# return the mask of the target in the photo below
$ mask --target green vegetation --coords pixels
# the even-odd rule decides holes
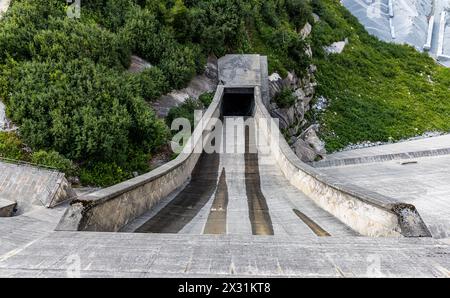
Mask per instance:
[[[293,90],[289,88],[283,88],[280,92],[274,99],[274,100],[278,106],[278,107],[283,108],[287,108],[295,104],[296,98],[293,93]]]
[[[353,16],[335,0],[313,0],[314,10],[322,19],[313,27],[312,40],[315,62],[318,67],[317,79],[319,83],[318,94],[326,97],[330,101],[326,111],[316,116],[321,124],[321,137],[325,140],[328,151],[335,151],[353,143],[364,141],[382,141],[397,140],[422,134],[427,131],[450,131],[450,70],[439,66],[429,57],[408,46],[387,44],[369,35]],[[326,55],[322,47],[349,37],[350,42],[342,54]]]
[[[54,151],[47,152],[42,150],[38,150],[40,151],[33,152],[31,156],[31,162],[34,164],[42,165],[58,169],[63,172],[70,176],[74,176],[77,170],[73,164],[70,160],[63,157],[58,152]]]
[[[205,95],[172,110],[165,122],[157,119],[149,104],[170,90],[184,87],[196,73],[202,73],[208,55],[222,56],[227,53],[257,53],[269,56],[269,70],[283,76],[290,70],[301,76],[311,61],[306,52],[310,43],[314,54],[313,62],[318,66],[319,95],[329,98],[329,108],[323,113],[307,117],[322,123],[321,134],[331,151],[359,141],[397,139],[422,133],[427,130],[449,130],[450,71],[436,66],[432,60],[409,47],[386,44],[368,35],[364,29],[337,0],[102,0],[82,1],[81,19],[71,19],[66,16],[66,2],[59,0],[15,0],[0,24],[0,99],[7,105],[7,114],[20,128],[18,135],[0,133],[0,155],[56,166],[79,177],[83,183],[106,186],[149,170],[148,160],[168,141],[170,134],[167,124],[174,118],[185,117],[192,120],[192,110],[210,105],[212,94]],[[128,72],[131,54],[139,55],[154,66],[138,74]],[[327,55],[322,47],[348,37],[350,42],[342,55]],[[285,90],[276,100],[283,107],[293,104],[292,94]],[[307,21],[313,24],[313,34],[305,40],[298,34]],[[311,11],[321,16],[321,21],[314,24]],[[26,144],[34,153],[24,153],[22,143]]]
[[[203,106],[206,108],[208,108],[212,102],[214,98],[214,92],[208,92],[199,96],[199,101],[202,102]]]
[[[196,73],[203,72],[207,55],[212,54],[219,56],[232,52],[259,52],[259,44],[266,49],[275,49],[280,73],[290,68],[301,71],[302,67],[297,61],[302,61],[304,44],[296,32],[309,16],[308,6],[304,0],[269,1],[217,0],[147,0],[95,0],[82,3],[80,19],[72,19],[66,16],[66,2],[58,0],[15,0],[1,22],[0,33],[0,98],[7,106],[7,114],[20,128],[19,138],[10,134],[2,143],[2,154],[58,167],[68,172],[79,175],[83,183],[105,186],[131,177],[133,172],[148,171],[148,159],[166,142],[169,135],[167,125],[156,118],[147,102],[153,101],[170,90],[184,87]],[[197,101],[192,101],[172,110],[167,120],[179,117],[192,118],[192,110],[209,105],[213,95],[204,95]],[[127,72],[132,53],[149,61],[154,67],[137,74]],[[35,152],[30,156],[24,155],[19,145],[23,141]]]
[[[17,160],[21,160],[25,159],[25,155],[22,149],[23,146],[21,141],[14,133],[0,132],[0,158],[4,158]]]
[[[174,120],[180,118],[188,119],[191,124],[192,131],[194,128],[194,112],[197,110],[201,110],[205,109],[203,104],[200,100],[192,99],[194,98],[189,98],[182,104],[176,107],[171,108],[166,119],[166,123],[170,126],[173,121]]]

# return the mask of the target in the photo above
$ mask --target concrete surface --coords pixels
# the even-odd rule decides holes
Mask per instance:
[[[450,252],[448,244],[436,240],[426,239],[411,239],[319,237],[310,238],[300,237],[221,235],[185,235],[110,233],[54,232],[34,242],[19,247],[15,250],[0,255],[0,277],[269,277],[450,277]]]
[[[400,201],[412,204],[416,207],[434,237],[439,238],[450,237],[450,155],[419,158],[413,161],[417,163],[402,164],[402,161],[393,161],[325,168],[321,168],[321,171],[340,178],[345,181],[349,181],[362,187],[396,199]]]
[[[345,151],[329,155],[326,160],[314,163],[324,173],[338,177],[345,181],[349,181],[369,190],[375,191],[403,202],[414,204],[434,237],[441,238],[450,237],[450,186],[448,182],[450,178],[450,134],[433,137],[361,149]]]
[[[262,82],[261,77],[261,64],[260,55],[227,55],[221,58],[220,58],[218,63],[219,67],[219,83],[224,85],[228,87],[243,87],[248,86],[252,87],[257,86],[261,86]]]
[[[450,148],[450,134],[445,135],[408,141],[390,144],[359,149],[339,152],[327,155],[326,160],[332,160],[341,159],[362,157],[369,156],[384,155],[411,152],[427,151],[432,150],[446,149]]]
[[[17,204],[18,203],[8,200],[7,200],[0,198],[0,217],[9,217],[13,215],[14,213],[15,208]]]
[[[58,226],[58,230],[83,231],[118,231],[125,228],[129,223],[146,213],[189,180],[193,179],[180,194],[157,214],[136,231],[143,232],[177,233],[184,229],[199,214],[206,214],[203,209],[213,193],[219,170],[203,169],[215,177],[202,178],[195,174],[195,167],[205,144],[199,137],[205,135],[207,143],[210,137],[208,129],[217,122],[222,113],[238,113],[238,117],[243,111],[236,111],[236,106],[245,110],[248,116],[254,115],[258,130],[269,145],[271,158],[275,160],[279,168],[289,182],[323,209],[356,232],[367,236],[416,237],[431,236],[414,206],[361,188],[330,176],[325,176],[300,161],[287,144],[263,103],[261,88],[261,57],[257,55],[227,55],[219,60],[219,76],[222,82],[230,82],[230,85],[219,86],[214,99],[202,119],[206,126],[198,125],[189,143],[194,145],[185,147],[182,153],[174,160],[151,172],[111,187],[93,193],[73,201]],[[227,208],[227,218],[234,215],[236,220],[227,220],[226,223],[238,221],[248,213],[253,234],[274,234],[273,226],[267,200],[262,190],[259,175],[258,154],[244,152],[245,168],[231,167],[231,171],[245,173],[245,187],[234,186],[234,181],[225,180],[231,184],[232,191],[242,190],[238,195],[232,193]],[[294,209],[290,212],[299,216],[312,230],[324,230],[301,210]],[[236,97],[239,92],[248,92],[249,84],[255,84],[253,97]],[[240,207],[233,207],[235,198],[241,198]],[[219,160],[219,156],[207,156],[208,161]],[[238,155],[231,157],[234,162],[242,158]],[[248,141],[248,138],[241,135],[238,139]],[[246,200],[248,204],[248,210],[242,207]],[[246,224],[238,226],[243,229]]]
[[[204,148],[200,135],[211,141],[209,133],[204,131],[204,126],[197,126],[192,143],[172,162],[147,174],[114,186],[84,195],[73,202],[70,207],[61,206],[51,209],[41,207],[11,218],[0,218],[0,277],[250,277],[261,276],[330,277],[450,277],[450,238],[438,239],[399,236],[426,236],[427,229],[413,206],[400,201],[391,192],[391,197],[355,185],[365,185],[345,174],[321,172],[301,162],[295,155],[280,134],[277,126],[266,126],[273,122],[263,103],[262,86],[255,86],[255,113],[256,123],[258,138],[253,138],[250,132],[241,132],[241,138],[232,146],[243,146],[248,150],[218,154],[217,165],[202,175],[216,182],[213,192],[207,194],[201,204],[192,204],[184,199],[179,210],[170,206],[197,178],[195,173],[190,177],[200,155],[196,150]],[[178,212],[169,212],[168,222],[180,212],[181,222],[172,233],[125,233],[137,229],[168,207]],[[448,180],[447,160],[432,160],[439,157],[428,158],[436,174],[434,178],[419,177],[424,169],[417,169],[415,174],[433,188],[447,194],[443,180]],[[206,124],[219,115],[224,86],[219,86],[215,99],[205,115]],[[446,225],[449,214],[440,212],[448,206],[444,199],[441,206],[422,217],[429,221],[431,212]],[[121,231],[123,233],[62,231],[53,232],[64,211],[59,228],[77,230]],[[370,164],[364,171],[363,181],[376,180],[369,175],[374,164]],[[245,71],[240,70],[226,76],[233,82]],[[398,182],[391,176],[393,183],[384,183],[386,189]],[[401,170],[395,168],[394,176],[403,177]],[[193,191],[190,200],[199,200]],[[440,201],[435,199],[428,207]],[[380,237],[362,237],[357,234]],[[248,149],[259,148],[256,153]],[[425,210],[419,202],[418,209]],[[249,80],[257,83],[257,77]],[[348,167],[333,167],[340,170]],[[237,61],[229,57],[232,64]],[[232,85],[237,88],[246,86]]]
[[[230,141],[226,135],[234,130],[227,129],[227,120],[237,121],[240,117],[225,117],[223,129],[222,149],[224,153],[220,154],[211,154],[201,158],[196,167],[189,184],[170,198],[158,211],[152,210],[129,224],[122,231],[132,232],[198,234],[227,234],[238,235],[267,234],[266,228],[270,234],[281,235],[313,236],[316,232],[295,214],[294,210],[299,210],[331,236],[354,236],[359,235],[333,216],[319,207],[310,199],[292,185],[284,177],[279,167],[269,154],[257,154],[252,157],[244,147],[249,146],[256,146],[256,141],[250,144],[250,140],[256,140],[256,136],[245,136],[244,126],[238,128],[238,133]],[[264,200],[265,209],[270,219],[269,227],[265,227],[264,218],[258,218],[258,214],[252,214],[253,205],[256,201],[251,200]],[[219,175],[223,175],[226,192],[225,197],[226,203],[217,204],[216,202],[220,187]],[[271,152],[265,143],[266,148],[259,148],[261,152]],[[259,192],[258,187],[263,195],[259,197],[251,196]],[[216,212],[224,212],[223,220]],[[254,133],[254,125],[249,129]],[[262,211],[258,208],[253,213]],[[253,175],[254,179],[248,175]],[[215,183],[210,186],[210,182]]]
[[[381,0],[342,0],[343,5],[363,24],[368,32],[387,42],[404,43],[408,44],[414,47],[421,52],[426,44],[430,54],[433,58],[438,59],[438,54],[439,40],[442,39],[443,29],[440,23],[442,13],[450,4],[450,0],[403,0],[399,1]],[[443,53],[449,53],[450,49],[450,35],[444,36]],[[438,62],[445,66],[450,67],[450,60],[447,61],[442,59]],[[435,23],[432,26],[432,33],[430,37],[429,30],[431,27],[430,20]],[[389,7],[391,2],[392,8],[392,12]]]
[[[352,150],[348,150],[331,154],[321,161],[311,163],[314,167],[318,168],[340,166],[368,163],[383,162],[395,160],[403,160],[404,163],[409,159],[413,160],[418,158],[427,157],[450,155],[450,135],[442,135],[442,136],[406,141],[392,144],[384,145]]]
[[[16,214],[20,214],[29,211],[37,206],[52,207],[66,199],[73,198],[75,194],[70,186],[63,173],[53,170],[33,166],[25,164],[17,164],[5,162],[0,159],[0,197],[7,200],[17,203],[17,210]]]

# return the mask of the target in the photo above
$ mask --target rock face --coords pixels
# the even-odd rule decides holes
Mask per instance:
[[[0,100],[0,132],[3,131],[11,131],[15,129],[17,127],[14,127],[14,126],[6,116],[6,108],[4,104]]]
[[[327,47],[325,47],[325,51],[329,54],[341,54],[344,50],[349,41],[348,41],[347,37],[344,41],[335,42],[329,46]]]
[[[193,98],[197,99],[201,94],[208,92],[213,92],[217,88],[218,82],[218,64],[216,56],[210,56],[206,65],[204,74],[198,75],[192,79],[186,88],[179,90],[174,90],[168,94],[164,95],[157,101],[151,104],[157,114],[159,118],[163,118],[167,116],[171,108],[177,106],[181,104],[189,98]]]
[[[310,23],[309,25],[308,21],[303,28],[302,28],[300,32],[300,36],[304,39],[308,37],[311,33],[312,31],[312,27]]]
[[[325,144],[317,137],[318,125],[310,125],[305,131],[304,128],[308,126],[308,122],[305,118],[305,113],[311,109],[311,102],[315,95],[315,89],[317,85],[314,74],[317,70],[316,65],[310,65],[307,70],[306,75],[300,79],[295,74],[289,72],[286,78],[282,79],[278,73],[274,73],[269,76],[269,93],[272,100],[284,89],[288,88],[292,89],[296,100],[292,106],[285,108],[278,107],[276,103],[272,101],[269,107],[270,114],[279,120],[280,129],[284,130],[288,137],[288,141],[296,154],[305,162],[311,162],[326,155]],[[302,31],[304,35],[310,30],[307,24]]]
[[[134,55],[131,56],[131,61],[130,66],[128,70],[133,73],[139,73],[143,71],[148,68],[151,68],[152,66],[150,63],[139,57]]]

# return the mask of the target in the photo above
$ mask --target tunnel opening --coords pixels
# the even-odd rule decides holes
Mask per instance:
[[[226,89],[223,97],[221,109],[221,113],[222,117],[245,117],[252,116],[254,112],[255,105],[254,96],[254,88],[238,88],[236,89]]]

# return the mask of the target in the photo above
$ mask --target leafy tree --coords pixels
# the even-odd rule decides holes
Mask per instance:
[[[153,64],[158,64],[164,54],[175,42],[175,41],[169,29],[161,24],[153,13],[146,9],[136,8],[132,10],[133,18],[129,19],[126,23],[121,34],[123,35],[125,40],[127,40],[134,53],[146,59]]]
[[[85,24],[68,18],[62,19],[53,19],[49,21],[48,29],[40,31],[34,36],[33,41],[30,47],[32,56],[43,61],[50,59],[59,61],[88,58],[96,63],[100,63],[110,67],[121,68],[129,66],[130,54],[120,37],[91,23]]]
[[[176,89],[182,88],[186,84],[192,79],[196,72],[196,66],[194,52],[190,47],[178,45],[175,45],[169,50],[164,53],[163,57],[159,66],[165,74],[171,86]]]
[[[140,87],[142,99],[143,98],[148,101],[153,101],[161,97],[161,96],[169,91],[169,85],[163,72],[157,67],[151,67],[138,74],[132,74],[132,80],[136,80],[139,87]]]
[[[8,107],[11,116],[21,127],[21,133],[25,141],[33,148],[51,148],[74,160],[102,160],[124,162],[131,144],[138,144],[146,150],[153,150],[164,143],[166,131],[164,124],[155,118],[153,111],[147,106],[140,96],[136,94],[137,86],[119,74],[101,65],[95,65],[90,60],[84,59],[55,64],[47,62],[28,62],[17,65],[15,71],[16,75],[11,79],[13,88],[9,90]]]

